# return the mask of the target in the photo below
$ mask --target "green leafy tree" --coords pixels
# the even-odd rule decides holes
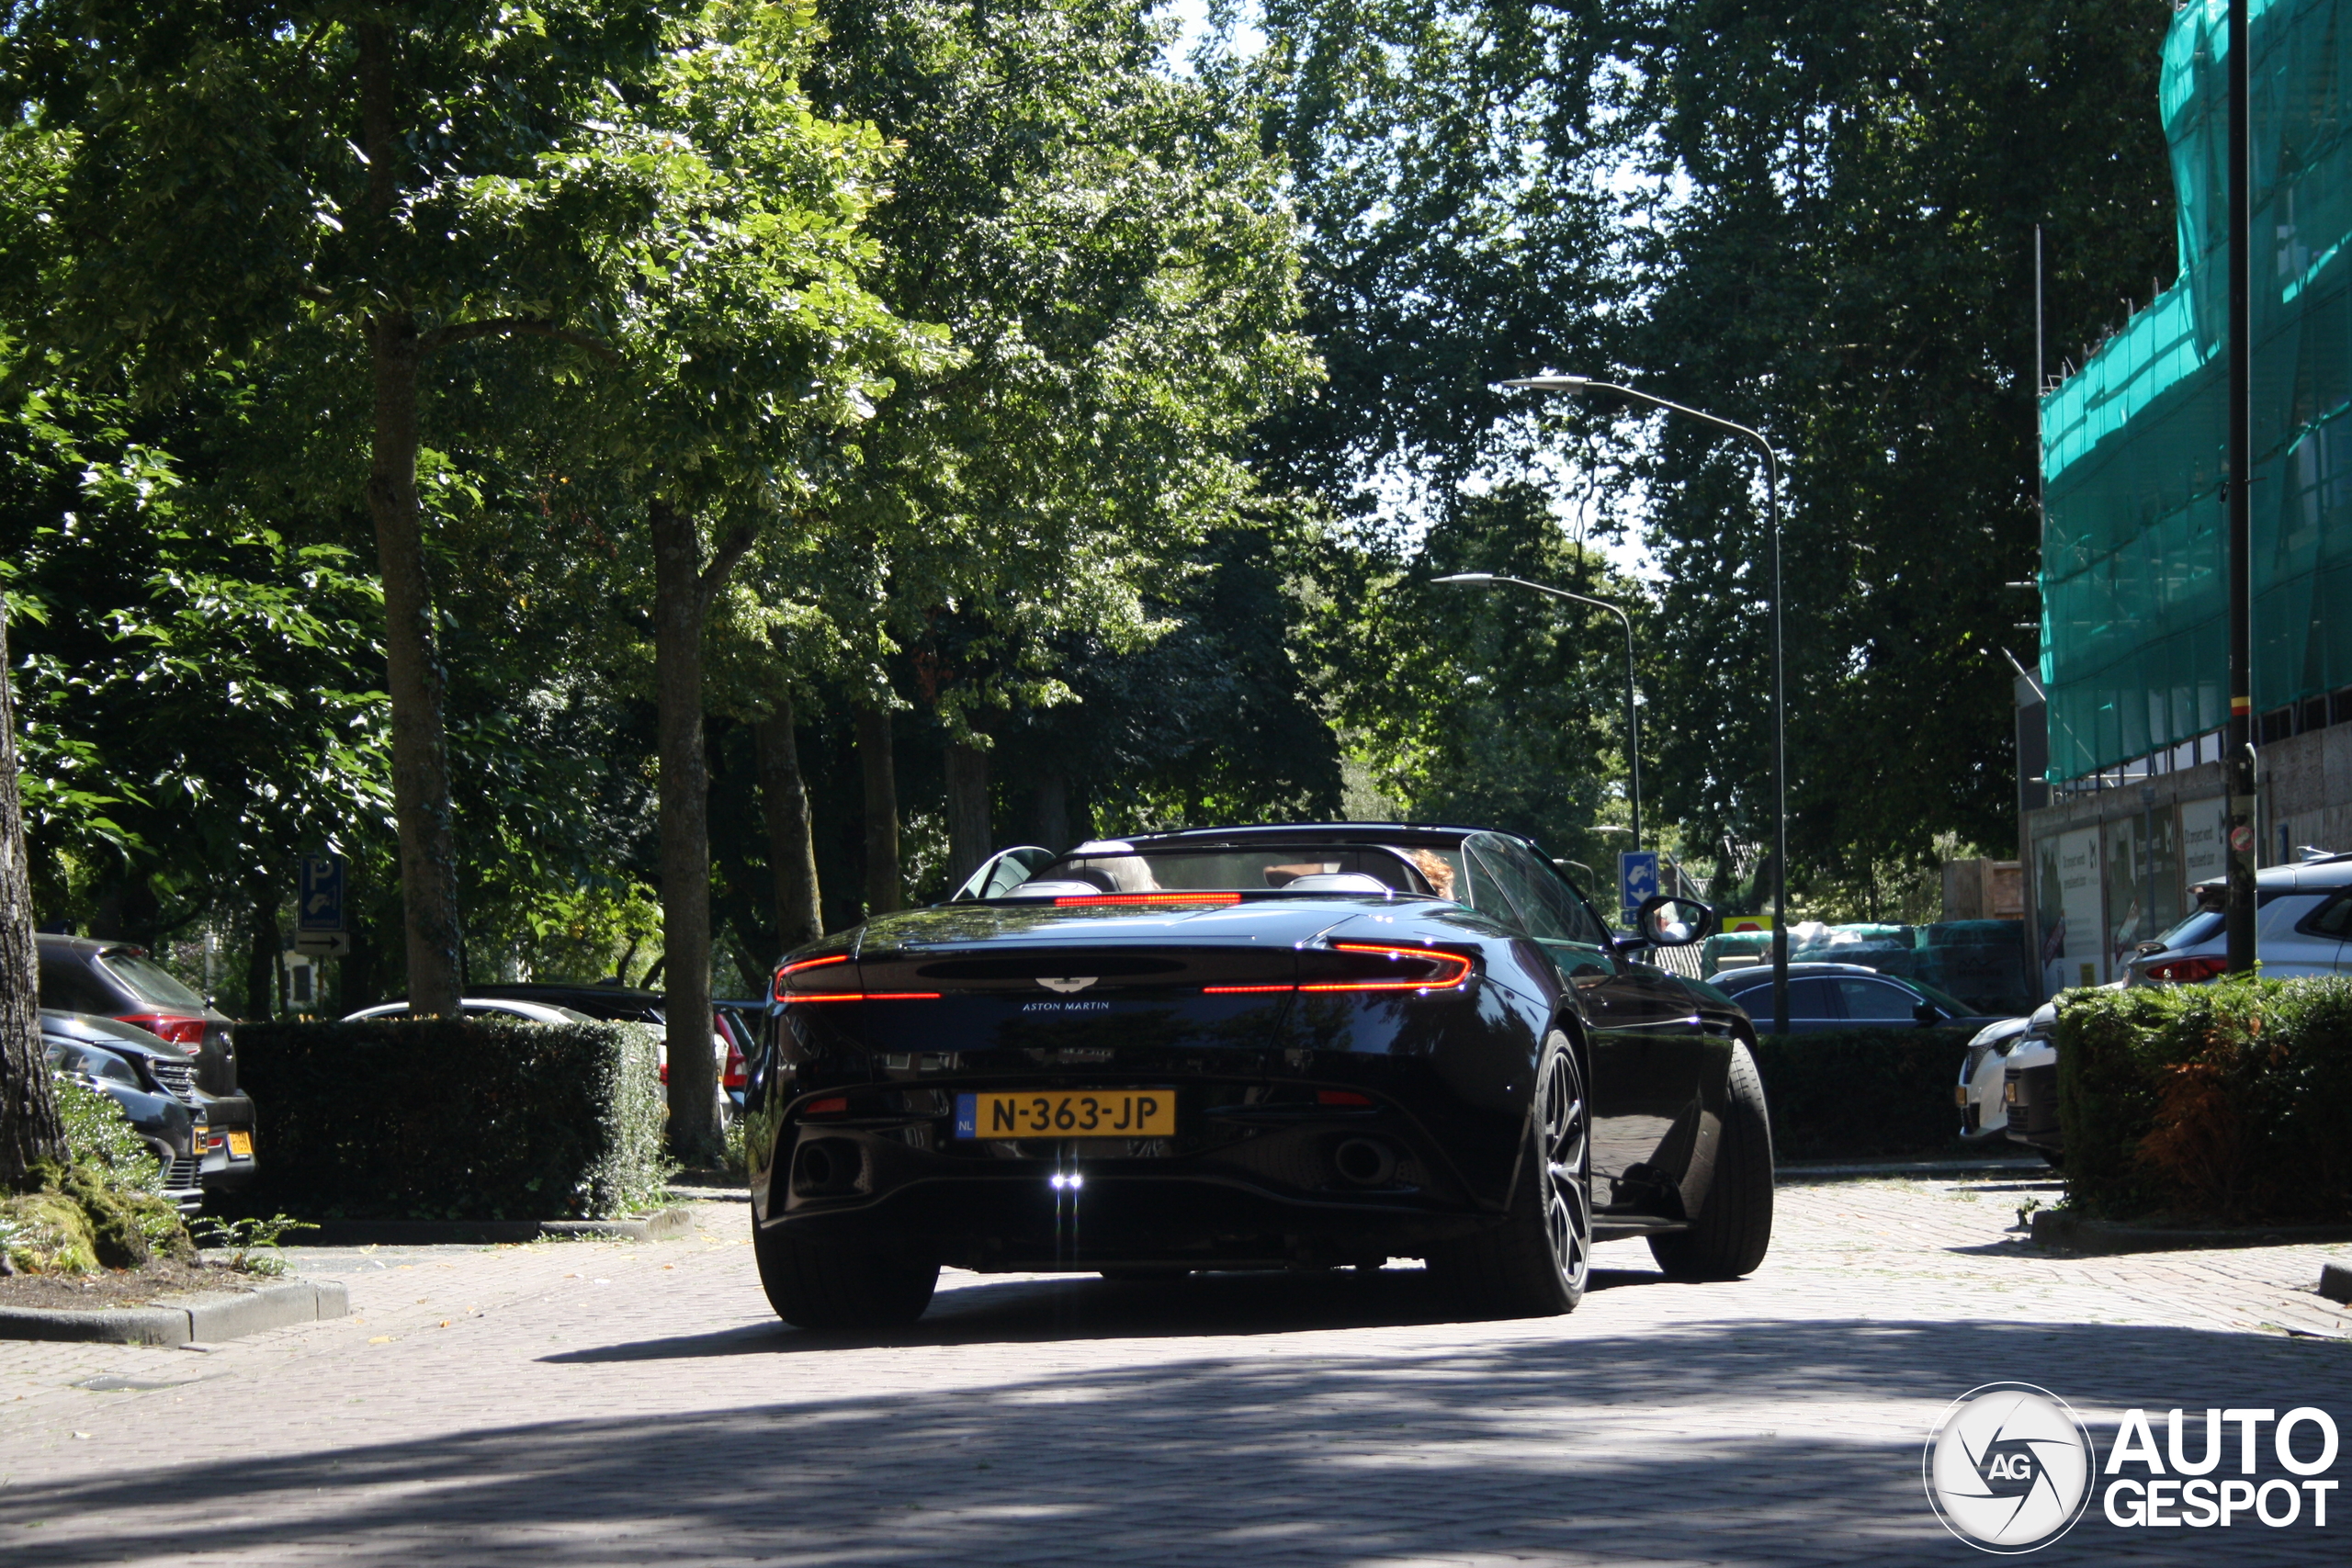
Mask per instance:
[[[1657,202],[1645,268],[1656,288],[1623,352],[1648,388],[1762,428],[1785,454],[1792,878],[1833,908],[1869,914],[1906,865],[1930,862],[1939,833],[1999,848],[2015,837],[2010,650],[2032,662],[2034,599],[2005,585],[2031,576],[2038,543],[2032,229],[2044,224],[2053,356],[2118,319],[2173,268],[2172,216],[2155,82],[2168,10],[2108,0],[2065,0],[2035,7],[1837,5],[1774,16],[1709,3],[1662,11],[1643,53],[1656,87],[1658,167],[1687,178],[1688,191]],[[1765,546],[1753,455],[1697,425],[1661,425],[1645,463],[1655,549],[1668,575],[1665,618],[1678,628],[1661,681],[1662,773],[1668,799],[1702,841],[1769,840],[1769,663],[1758,599]]]
[[[1328,395],[1265,428],[1265,461],[1351,517],[1390,509],[1442,519],[1464,479],[1517,477],[1546,455],[1567,459],[1646,525],[1674,637],[1656,651],[1657,796],[1696,840],[1740,868],[1770,836],[1770,751],[1763,497],[1752,453],[1698,424],[1491,390],[1499,377],[1544,368],[1608,375],[1763,429],[1785,454],[1794,878],[1833,903],[1870,903],[1873,886],[1946,834],[1998,845],[2011,831],[2007,647],[2030,659],[2031,600],[2002,585],[2029,576],[2036,539],[2031,231],[2046,226],[2052,344],[2092,337],[2169,273],[2171,217],[2154,82],[2166,11],[2112,0],[2058,0],[2034,6],[1826,4],[1770,13],[1716,1],[1546,9],[1462,0],[1429,6],[1285,0],[1264,8],[1265,51],[1215,68],[1290,156],[1307,235],[1309,317],[1334,370]]]
[[[628,241],[623,269],[632,281],[611,322],[612,368],[594,380],[594,400],[574,438],[596,485],[626,512],[642,511],[652,568],[653,679],[660,731],[661,863],[673,1151],[713,1164],[720,1145],[709,1040],[710,909],[705,637],[711,609],[736,569],[767,532],[823,530],[822,504],[852,459],[847,435],[890,393],[889,370],[923,371],[948,360],[943,333],[896,316],[863,285],[878,248],[859,228],[880,191],[886,148],[872,128],[819,118],[796,84],[812,31],[808,14],[782,7],[718,4],[673,27],[642,94],[606,105],[614,127],[573,154],[583,168],[609,165],[653,198],[652,213]]]
[[[417,473],[431,364],[458,344],[484,339],[549,336],[607,355],[594,331],[613,293],[608,240],[642,216],[645,196],[605,166],[550,155],[655,64],[663,7],[553,0],[538,6],[268,4],[226,6],[198,0],[15,0],[0,28],[0,78],[14,137],[51,141],[63,164],[44,216],[40,333],[87,374],[123,373],[147,397],[224,359],[329,369],[368,409],[367,494],[384,597],[385,645],[411,1000],[424,1012],[455,1009],[460,957],[447,750]]]
[[[1296,244],[1278,172],[1215,92],[1164,70],[1165,29],[1138,0],[1022,0],[998,6],[820,0],[828,35],[808,78],[816,99],[905,143],[891,199],[872,215],[882,262],[872,286],[902,316],[945,323],[963,355],[931,374],[907,376],[859,436],[860,466],[839,490],[831,518],[868,570],[832,613],[863,644],[855,694],[868,769],[868,907],[888,908],[899,894],[887,737],[888,710],[918,696],[945,722],[952,866],[977,860],[989,824],[989,728],[1012,705],[1052,707],[1074,695],[1057,661],[1072,640],[1137,649],[1158,630],[1145,604],[1149,577],[1239,518],[1253,484],[1243,460],[1250,428],[1311,382],[1316,367],[1296,319]]]
[[[1624,647],[1619,623],[1604,614],[1522,590],[1435,584],[1435,576],[1480,570],[1523,578],[1620,604],[1634,617],[1639,643],[1648,646],[1652,624],[1645,594],[1564,533],[1542,495],[1527,486],[1510,486],[1466,501],[1416,545],[1329,541],[1314,579],[1324,588],[1315,634],[1317,671],[1335,719],[1378,788],[1413,819],[1474,822],[1527,834],[1555,853],[1598,867],[1623,843],[1598,831],[1602,825],[1627,826],[1623,711]]]

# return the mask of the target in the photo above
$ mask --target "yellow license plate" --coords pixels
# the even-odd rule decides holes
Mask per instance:
[[[232,1158],[248,1159],[253,1157],[253,1138],[251,1133],[243,1131],[229,1131],[226,1134],[230,1153]]]
[[[963,1138],[1136,1137],[1173,1135],[1176,1131],[1175,1093],[1168,1089],[959,1094],[956,1098],[956,1134]]]

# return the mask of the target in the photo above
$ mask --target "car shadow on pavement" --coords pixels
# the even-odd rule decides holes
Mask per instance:
[[[1090,1274],[1001,1280],[947,1274],[925,1315],[911,1325],[887,1331],[806,1331],[777,1322],[553,1354],[541,1359],[556,1364],[820,1352],[875,1346],[968,1346],[1112,1338],[1272,1335],[1472,1321],[1439,1282],[1419,1269],[1391,1269],[1374,1272],[1241,1272],[1198,1275],[1155,1281],[1114,1281]],[[1654,1271],[1595,1269],[1589,1286],[1595,1292],[1668,1281]]]
[[[855,1350],[828,1380],[671,1379],[623,1367],[575,1367],[569,1417],[451,1427],[390,1440],[321,1442],[292,1456],[238,1451],[175,1463],[88,1464],[65,1480],[18,1475],[0,1495],[0,1542],[38,1546],[44,1565],[181,1559],[194,1548],[242,1562],[319,1559],[356,1564],[827,1562],[886,1568],[1075,1561],[1304,1568],[1428,1561],[1914,1564],[1971,1556],[1938,1527],[1921,1495],[1921,1440],[1947,1402],[1992,1378],[2039,1382],[2087,1415],[2104,1449],[2122,1407],[2352,1404],[2352,1353],[2341,1345],[2111,1324],[1724,1318],[1603,1331],[1573,1315],[1529,1334],[1325,1340],[1295,1355],[1217,1348],[1089,1362],[1068,1357],[907,1363]],[[2339,1543],[2323,1530],[2259,1530],[2242,1518],[2247,1539],[2211,1541],[2211,1561],[2341,1562]],[[2098,1562],[2163,1549],[2116,1535],[2097,1511],[2038,1563]],[[1052,1310],[1042,1297],[1007,1295],[1037,1315]]]

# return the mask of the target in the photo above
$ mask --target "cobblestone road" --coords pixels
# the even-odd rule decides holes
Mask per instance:
[[[918,1331],[889,1347],[781,1327],[760,1295],[740,1204],[702,1204],[700,1235],[682,1242],[304,1253],[304,1271],[347,1280],[354,1316],[243,1340],[212,1352],[0,1343],[0,1562],[923,1564],[1908,1563],[1985,1561],[1942,1532],[1921,1496],[1920,1439],[1949,1400],[1986,1380],[2031,1380],[2062,1394],[2108,1439],[2125,1407],[2208,1406],[2328,1407],[2352,1435],[2352,1318],[2312,1292],[2325,1248],[2070,1259],[2038,1255],[2009,1233],[2018,1205],[2049,1188],[1983,1177],[1784,1186],[1773,1256],[1750,1280],[1697,1287],[1664,1282],[1637,1242],[1604,1245],[1595,1291],[1567,1319],[1453,1322],[1417,1273],[1215,1277],[1170,1286],[951,1274]],[[2036,1562],[2352,1562],[2352,1496],[2323,1528],[2120,1530],[2093,1514]]]

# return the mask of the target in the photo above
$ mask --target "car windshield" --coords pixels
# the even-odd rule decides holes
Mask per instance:
[[[1122,843],[1089,843],[1033,874],[1032,880],[1085,882],[1108,892],[1197,891],[1265,891],[1282,888],[1304,876],[1353,873],[1371,876],[1396,893],[1461,899],[1462,852],[1459,846],[1309,843],[1200,846],[1131,846]]]
[[[126,951],[105,953],[100,961],[107,969],[146,1001],[159,1007],[187,1010],[201,1015],[207,1006],[202,998],[168,972],[146,957]]]
[[[1916,980],[1905,982],[1946,1012],[1957,1017],[1979,1016],[1983,1010],[1933,987]]]

